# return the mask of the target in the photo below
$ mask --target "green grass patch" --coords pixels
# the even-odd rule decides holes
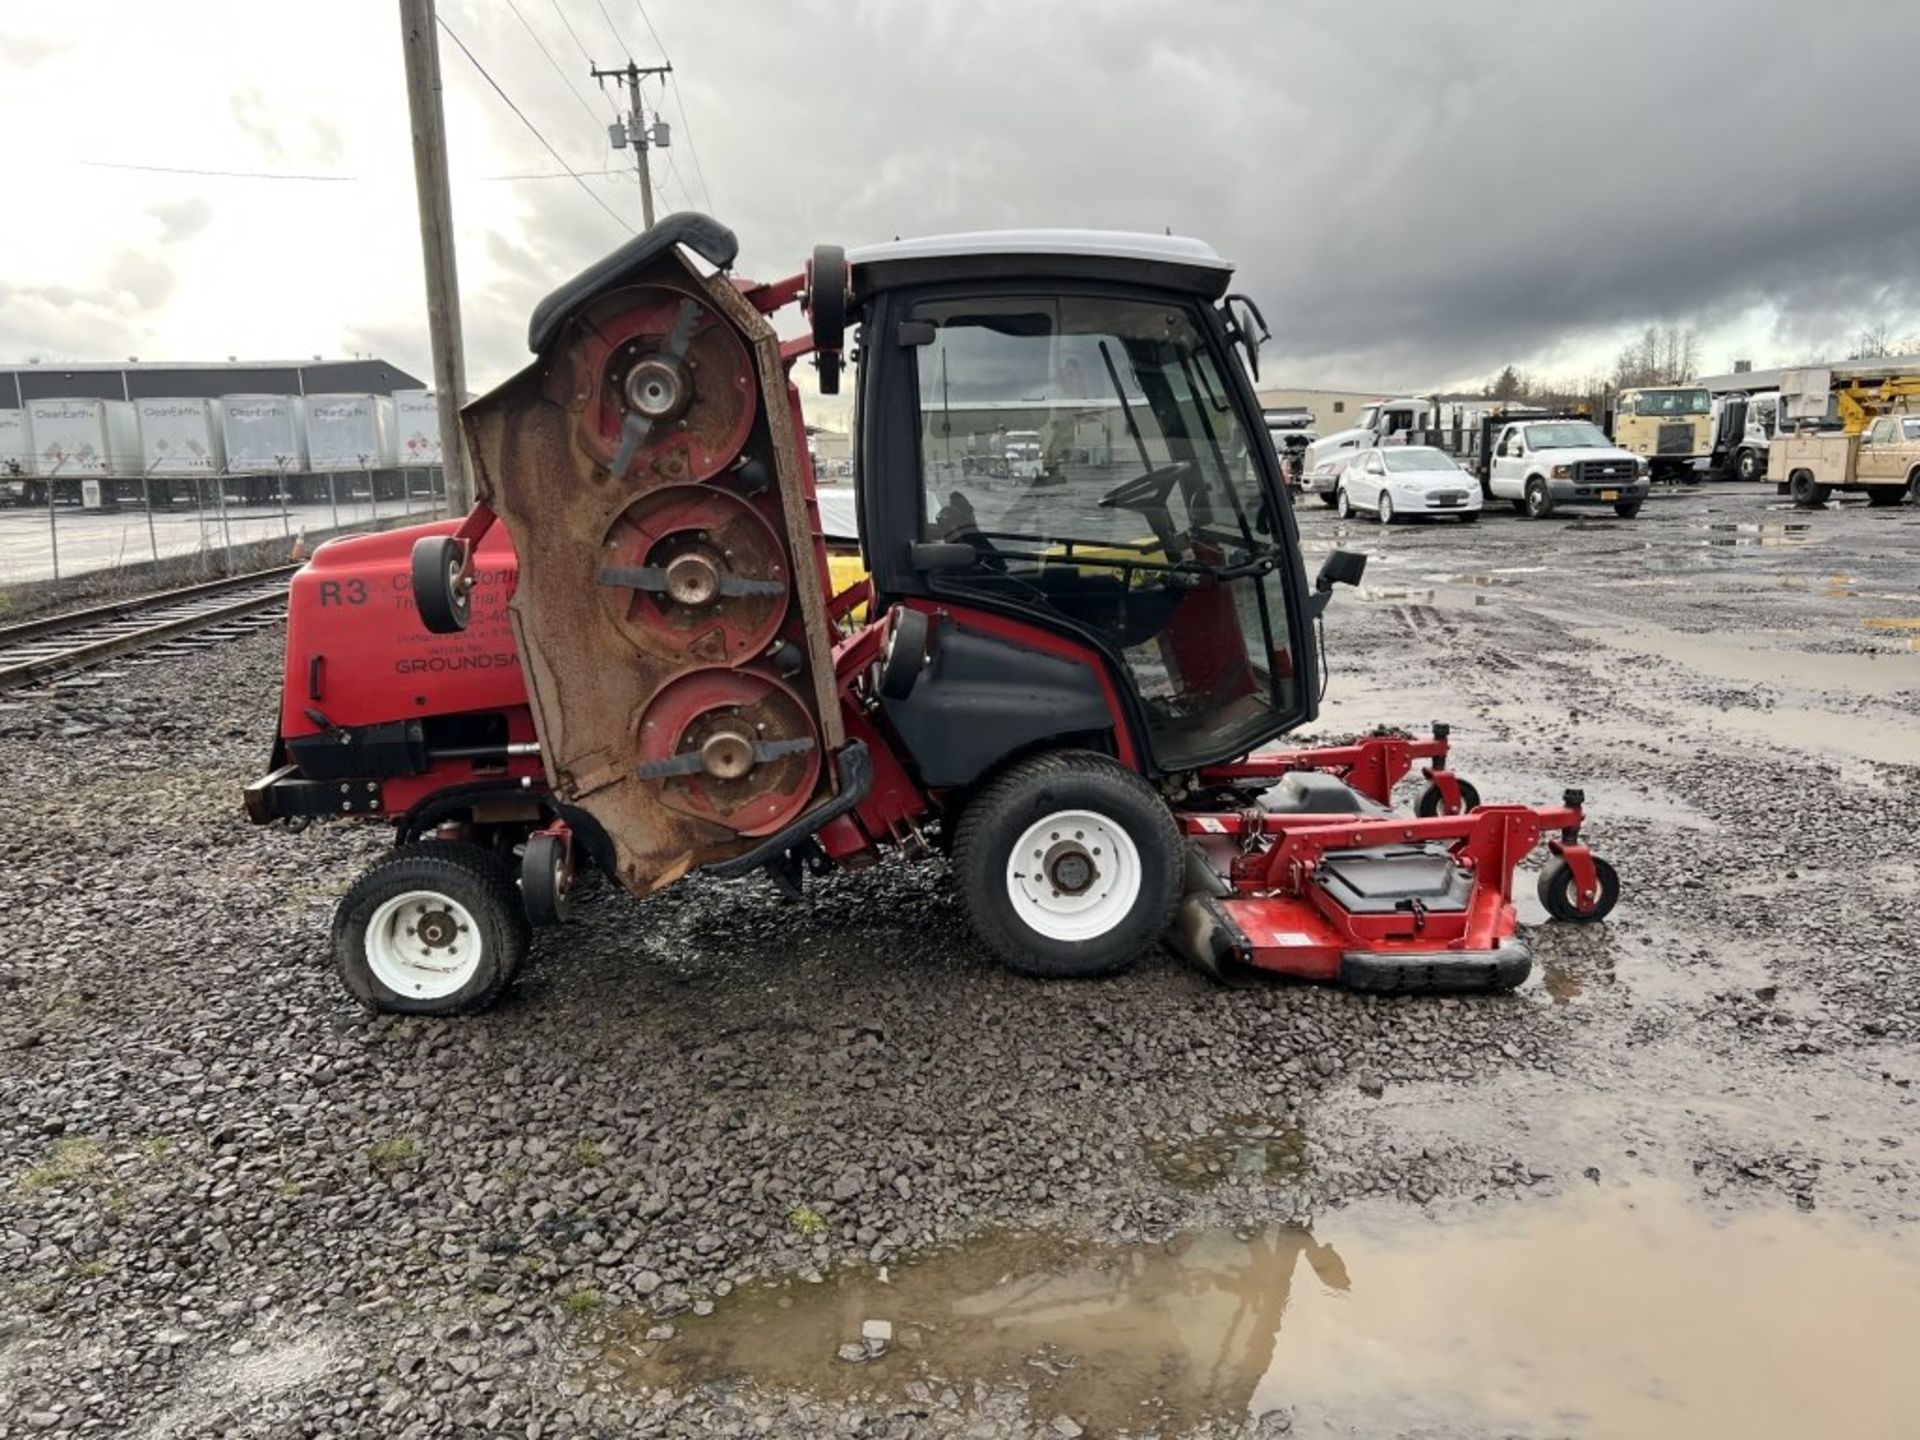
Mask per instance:
[[[412,1136],[402,1135],[384,1138],[373,1143],[367,1151],[369,1164],[376,1171],[388,1172],[413,1165],[419,1160],[421,1152],[418,1142]]]
[[[104,1153],[98,1142],[91,1137],[79,1136],[58,1141],[46,1161],[23,1177],[20,1188],[27,1191],[35,1191],[55,1185],[92,1180],[104,1174],[107,1168]]]
[[[807,1205],[803,1204],[793,1207],[787,1217],[788,1225],[800,1235],[811,1238],[824,1234],[828,1229],[828,1223],[819,1213]]]

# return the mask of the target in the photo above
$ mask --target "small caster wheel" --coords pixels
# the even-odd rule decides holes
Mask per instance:
[[[574,876],[568,861],[568,847],[558,835],[534,834],[527,842],[521,864],[521,887],[523,904],[529,919],[534,925],[561,925],[569,920]]]
[[[1553,918],[1576,923],[1590,923],[1604,919],[1618,902],[1620,887],[1618,877],[1611,864],[1597,856],[1591,856],[1599,886],[1599,894],[1589,907],[1581,908],[1571,868],[1563,857],[1554,856],[1540,874],[1537,889],[1540,900]]]
[[[1477,788],[1470,782],[1462,779],[1456,781],[1460,794],[1460,805],[1456,808],[1448,808],[1437,785],[1430,782],[1423,789],[1416,802],[1415,813],[1422,818],[1433,818],[1443,815],[1457,815],[1467,813],[1481,805],[1481,798]]]
[[[411,587],[417,609],[428,631],[435,634],[452,634],[466,630],[470,615],[470,592],[458,583],[464,560],[461,545],[451,535],[425,537],[416,542],[411,553]]]

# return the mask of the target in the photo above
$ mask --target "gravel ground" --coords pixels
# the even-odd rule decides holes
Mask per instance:
[[[1625,899],[1607,926],[1536,931],[1537,976],[1512,998],[1394,1001],[1299,986],[1220,987],[1164,958],[1108,983],[1043,985],[1006,975],[969,939],[940,873],[891,867],[823,882],[798,910],[758,883],[687,882],[641,904],[592,890],[574,927],[540,936],[526,974],[496,1012],[455,1023],[370,1017],[333,982],[324,949],[332,903],[385,842],[377,830],[251,828],[237,803],[270,743],[278,635],[0,707],[0,904],[13,918],[0,977],[0,1434],[200,1435],[1071,1435],[1072,1420],[1029,1415],[1017,1388],[981,1384],[863,1408],[721,1382],[678,1394],[623,1386],[601,1352],[609,1335],[709,1306],[746,1282],[877,1263],[1005,1227],[1149,1240],[1200,1224],[1302,1219],[1369,1195],[1417,1206],[1526,1205],[1596,1179],[1681,1178],[1711,1205],[1786,1203],[1847,1213],[1903,1245],[1920,1208],[1910,1150],[1920,979],[1912,963],[1920,631],[1867,623],[1920,617],[1913,564],[1920,511],[1791,513],[1754,487],[1655,498],[1641,517],[1381,529],[1301,512],[1312,556],[1338,543],[1376,552],[1364,593],[1337,599],[1327,629],[1336,672],[1325,732],[1452,719],[1458,767],[1492,797],[1554,800],[1565,783],[1588,787],[1592,843],[1620,868]],[[1249,1129],[1301,1135],[1299,1163],[1267,1176],[1226,1175],[1219,1155]],[[1204,1429],[1274,1435],[1290,1415]]]

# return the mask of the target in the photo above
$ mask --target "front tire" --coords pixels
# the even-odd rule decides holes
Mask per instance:
[[[1761,479],[1763,475],[1763,467],[1756,452],[1750,449],[1741,449],[1737,454],[1735,464],[1735,474],[1740,481],[1751,483]]]
[[[954,837],[953,866],[966,911],[977,934],[1013,971],[1042,978],[1085,978],[1119,972],[1156,946],[1173,919],[1182,887],[1184,846],[1171,810],[1147,782],[1107,757],[1084,751],[1060,751],[1015,763],[969,801]]]
[[[392,1013],[442,1016],[475,1012],[490,1005],[511,980],[526,953],[529,931],[514,888],[498,858],[479,847],[455,842],[429,841],[402,848],[361,876],[337,907],[332,932],[334,959],[342,981],[355,996],[378,1009]]]
[[[1537,476],[1526,481],[1524,496],[1524,512],[1532,519],[1545,519],[1553,513],[1554,503],[1544,481]]]
[[[1379,523],[1384,526],[1394,524],[1396,517],[1391,495],[1383,489],[1377,498],[1376,509]]]
[[[1615,504],[1614,509],[1617,516],[1626,519],[1631,519],[1638,515],[1641,509],[1641,502],[1636,501],[1632,502],[1620,502]]]
[[[1353,515],[1353,508],[1351,500],[1345,487],[1341,485],[1336,492],[1335,503],[1338,516],[1342,519],[1351,519]]]

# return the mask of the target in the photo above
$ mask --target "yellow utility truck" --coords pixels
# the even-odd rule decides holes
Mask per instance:
[[[1873,506],[1895,506],[1911,498],[1920,501],[1920,414],[1909,407],[1920,394],[1920,376],[1893,376],[1879,381],[1854,377],[1838,380],[1828,368],[1784,372],[1780,389],[1783,431],[1789,421],[1819,422],[1837,408],[1842,430],[1797,428],[1773,441],[1768,452],[1768,477],[1784,487],[1797,507],[1820,509],[1839,491],[1864,492]]]

